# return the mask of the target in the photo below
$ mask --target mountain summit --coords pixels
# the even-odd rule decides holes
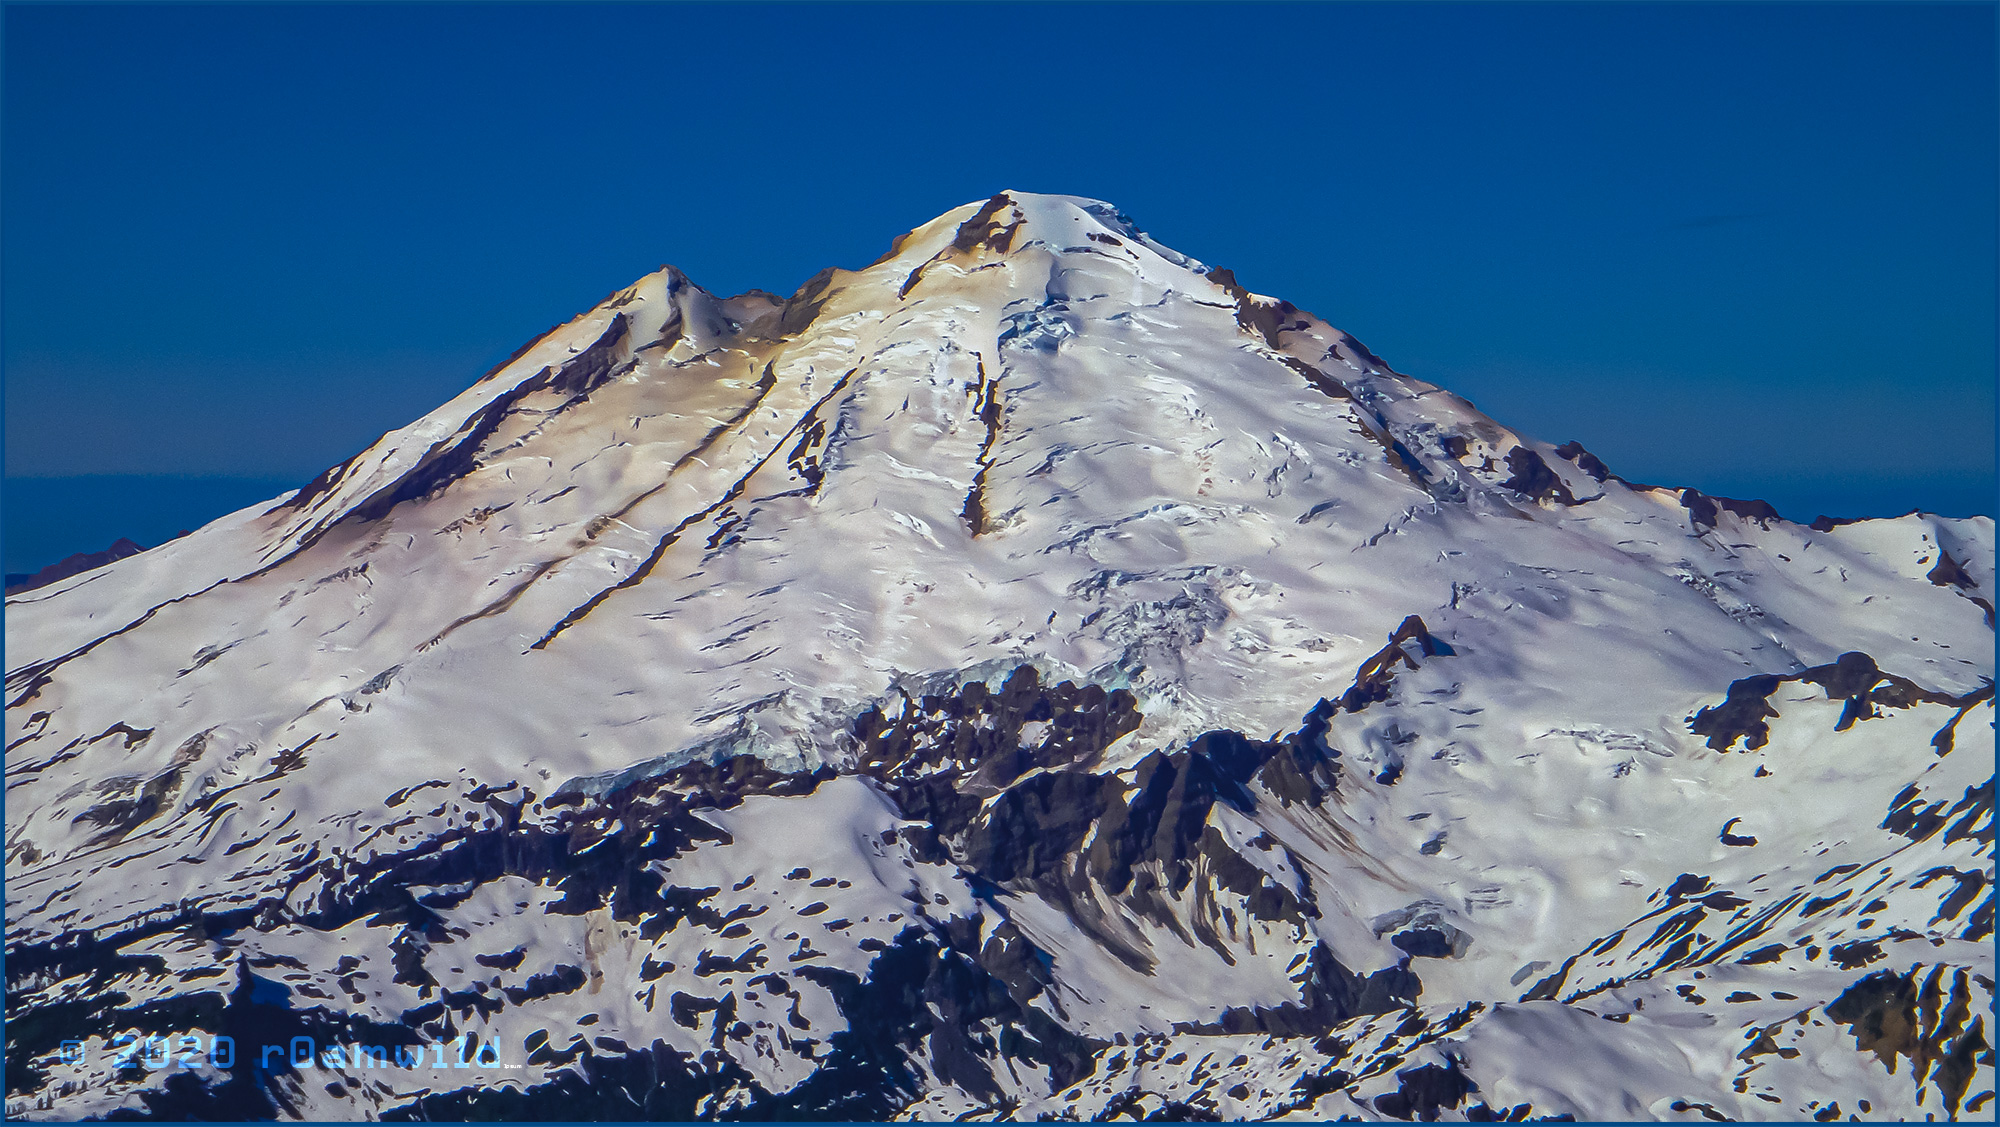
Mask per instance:
[[[1007,191],[914,229],[865,270],[823,272],[792,296],[715,297],[667,266],[536,339],[457,397],[296,490],[157,548],[8,599],[7,1108],[22,1117],[375,1118],[1839,1118],[1991,1115],[1994,527],[1990,518],[1791,523],[1765,505],[1628,482],[1574,442],[1556,448],[1512,432],[1448,391],[1396,372],[1349,335],[1154,241],[1106,203]]]

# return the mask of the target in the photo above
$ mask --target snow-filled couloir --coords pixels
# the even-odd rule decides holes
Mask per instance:
[[[1627,482],[1574,442],[1556,448],[1512,432],[1448,391],[1395,372],[1352,337],[1155,242],[1105,203],[1008,191],[918,227],[863,271],[827,270],[792,296],[714,297],[668,266],[537,339],[450,402],[292,492],[160,547],[7,600],[8,1110],[26,1116],[728,1118],[1707,1118],[1988,1117],[1992,1111],[1993,520],[1930,517],[1793,524],[1763,504]]]

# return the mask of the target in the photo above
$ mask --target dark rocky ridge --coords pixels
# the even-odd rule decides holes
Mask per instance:
[[[686,764],[593,797],[569,791],[542,798],[518,785],[479,788],[470,796],[502,814],[498,828],[448,832],[389,860],[357,866],[329,856],[293,874],[289,887],[323,877],[323,891],[304,913],[275,900],[234,912],[183,912],[118,935],[78,935],[9,951],[10,1000],[20,985],[87,974],[94,985],[60,1008],[43,1007],[9,1024],[10,1096],[34,1095],[47,1078],[29,1065],[63,1039],[192,1021],[211,1030],[396,1044],[458,1037],[463,1020],[584,986],[583,972],[562,966],[498,995],[445,992],[425,965],[433,947],[447,939],[441,914],[502,875],[527,877],[561,891],[549,911],[574,914],[605,908],[649,938],[686,925],[722,931],[735,916],[711,905],[723,890],[669,887],[648,865],[729,836],[699,816],[758,795],[808,795],[834,772],[784,773],[751,756]],[[1338,753],[1323,741],[1333,702],[1320,701],[1297,732],[1273,742],[1213,731],[1182,752],[1149,754],[1128,774],[1139,790],[1128,802],[1120,775],[1087,769],[1106,748],[1140,724],[1130,693],[1068,682],[1044,687],[1034,667],[1019,667],[996,692],[975,681],[948,695],[907,699],[893,718],[874,708],[854,721],[859,771],[880,781],[905,815],[924,824],[908,843],[919,857],[955,864],[976,881],[1062,899],[1106,894],[1174,928],[1198,858],[1254,917],[1300,922],[1316,909],[1236,855],[1206,821],[1215,801],[1254,808],[1253,784],[1283,803],[1324,801],[1338,782]],[[521,1093],[460,1091],[384,1112],[392,1117],[687,1115],[701,1098],[743,1092],[742,1118],[886,1118],[916,1093],[907,1055],[929,1034],[930,1070],[971,1092],[997,1094],[990,1077],[1002,1057],[1036,1063],[1067,1083],[1088,1074],[1099,1045],[1075,1036],[1029,1005],[1050,982],[1035,948],[1005,922],[983,935],[979,920],[918,918],[862,977],[804,967],[792,972],[831,991],[850,1023],[809,1083],[781,1094],[763,1091],[733,1064],[696,1060],[661,1045],[610,1054],[527,1045],[531,1060],[577,1068]],[[168,1003],[133,1006],[116,984],[129,974],[159,973],[119,952],[145,939],[174,934],[218,939],[288,923],[328,932],[360,919],[399,927],[397,977],[433,1000],[405,1013],[393,1031],[357,1027],[326,1003],[302,1010],[253,997],[244,981],[227,994],[197,986]],[[1356,1014],[1387,1012],[1413,1004],[1422,986],[1405,967],[1354,975],[1321,944],[1314,951],[1300,1001],[1274,1009],[1231,1010],[1207,1030],[1317,1034]],[[286,1093],[246,1061],[211,1087],[184,1073],[145,1100],[152,1118],[285,1115]],[[1357,680],[1362,707],[1409,644],[1437,648],[1414,616]],[[676,995],[674,1013],[690,1023],[716,1000]],[[1046,722],[1044,738],[1023,746],[1022,726]],[[1199,919],[1191,939],[1225,950]],[[518,954],[481,957],[481,966],[518,965]],[[719,1015],[713,1037],[739,1037]],[[410,888],[454,889],[419,897]]]
[[[9,573],[6,577],[5,594],[12,595],[34,590],[73,576],[143,552],[148,549],[127,538],[121,537],[106,549],[97,552],[77,553],[32,573]]]
[[[1093,772],[1097,759],[1141,721],[1129,692],[1067,682],[1045,686],[1033,666],[1018,667],[995,691],[978,682],[862,713],[853,724],[859,771],[879,781],[906,816],[924,823],[910,846],[991,885],[1065,901],[1113,895],[1140,916],[1172,922],[1193,881],[1194,859],[1257,918],[1301,920],[1319,909],[1236,856],[1207,822],[1216,802],[1253,812],[1260,799],[1319,805],[1339,786],[1340,753],[1325,742],[1330,717],[1386,700],[1396,668],[1452,653],[1411,615],[1337,700],[1318,701],[1296,732],[1267,742],[1224,730],[1203,735],[1180,752],[1153,752],[1122,773]],[[17,1024],[9,1033],[15,1094],[33,1093],[41,1077],[29,1065],[53,1037],[97,1029],[166,1028],[185,1018],[253,1040],[295,1034],[393,1044],[456,1036],[460,1019],[584,986],[582,971],[560,966],[496,997],[442,992],[425,968],[428,950],[441,939],[439,912],[503,873],[549,882],[563,894],[551,910],[576,913],[603,907],[652,936],[684,925],[722,930],[734,917],[712,905],[721,890],[667,887],[646,864],[728,836],[699,816],[758,795],[808,795],[833,772],[786,773],[742,756],[687,764],[593,797],[570,791],[539,801],[523,787],[481,788],[480,797],[510,814],[505,829],[446,836],[385,866],[346,870],[329,858],[316,871],[337,878],[302,922],[325,930],[364,916],[401,925],[399,977],[435,998],[392,1027],[357,1028],[334,1007],[278,1005],[252,994],[253,971],[241,965],[233,991],[186,993],[167,1006],[125,1007],[115,983],[146,966],[117,953],[140,936],[96,937],[12,953],[9,978],[93,970],[98,999]],[[831,992],[849,1023],[808,1083],[771,1093],[726,1058],[695,1057],[664,1046],[607,1048],[580,1041],[559,1052],[546,1037],[530,1038],[530,1061],[559,1069],[551,1081],[522,1090],[445,1092],[383,1111],[390,1118],[694,1116],[704,1101],[728,1096],[736,1119],[888,1118],[920,1090],[911,1055],[927,1044],[924,1070],[976,1096],[999,1099],[993,1078],[1003,1058],[1037,1064],[1066,1084],[1090,1075],[1106,1046],[1068,1032],[1030,1004],[1050,983],[1036,949],[1004,921],[987,934],[975,918],[915,920],[862,976],[804,966],[787,973]],[[1407,962],[1359,975],[1340,965],[1323,942],[1313,949],[1299,1000],[1273,1008],[1231,1008],[1214,1022],[1178,1026],[1180,1034],[1318,1037],[1353,1017],[1408,1010],[1423,989]],[[1978,1020],[1966,1024],[1961,980],[1939,1016],[1915,1018],[1917,987],[1879,974],[1850,990],[1827,1014],[1855,1025],[1863,1047],[1933,1060],[1955,1102],[1981,1044]],[[243,1067],[209,1088],[183,1075],[145,1099],[150,1118],[284,1115],[287,1095],[271,1076]],[[1421,1066],[1397,1072],[1401,1087],[1374,1103],[1389,1118],[1426,1117],[1460,1106],[1474,1119],[1515,1117],[1471,1102],[1478,1086],[1450,1067]],[[1690,874],[1668,891],[1651,939],[1663,968],[1686,956],[1700,918],[1747,903]],[[1853,654],[1794,676],[1851,703],[1887,689],[1895,707],[1933,699]],[[269,905],[254,911],[163,920],[149,929],[218,936],[271,923]],[[729,1001],[676,994],[673,1013],[685,1025],[715,1011],[714,1043],[734,1038]],[[1889,826],[1918,838],[1982,814],[1990,819],[1990,786],[1981,803]],[[1569,965],[1523,998],[1555,998]],[[1827,956],[1843,966],[1866,958],[1853,943]],[[1968,904],[1982,885],[1962,879],[1954,903]],[[407,888],[444,886],[462,891],[413,899]],[[552,815],[539,826],[521,816],[536,806]],[[1028,724],[1046,724],[1039,740],[1020,739]],[[1747,932],[1709,957],[1746,945]],[[1198,930],[1189,939],[1221,947]]]
[[[1208,732],[1177,752],[1155,751],[1121,772],[1097,768],[1105,751],[1141,723],[1130,693],[1067,681],[1046,686],[1033,666],[1017,667],[996,690],[978,682],[864,711],[852,725],[857,771],[875,779],[917,829],[905,832],[914,856],[956,866],[979,884],[1049,898],[1090,931],[1089,902],[1106,898],[1226,954],[1220,936],[1186,913],[1197,868],[1258,919],[1304,923],[1319,907],[1238,856],[1208,822],[1218,802],[1254,813],[1260,801],[1319,806],[1340,786],[1340,752],[1325,742],[1331,717],[1388,700],[1396,671],[1453,652],[1410,615],[1338,698],[1318,701],[1293,733],[1266,741],[1229,731]],[[277,906],[159,920],[125,936],[89,936],[9,953],[10,984],[88,972],[93,992],[9,1027],[11,1094],[32,1095],[47,1078],[31,1066],[60,1036],[187,1023],[255,1038],[300,1036],[388,1044],[456,1037],[467,1019],[584,986],[583,971],[562,965],[496,995],[446,992],[425,967],[449,908],[500,875],[528,876],[562,892],[550,911],[579,913],[603,907],[651,937],[684,926],[721,931],[735,921],[716,889],[671,888],[646,866],[728,836],[699,815],[756,797],[809,795],[834,772],[783,772],[741,755],[636,779],[597,797],[569,791],[541,799],[516,785],[482,788],[473,796],[507,815],[502,829],[447,834],[387,864],[351,868],[330,857],[300,875],[329,878],[316,906],[293,921],[328,931],[360,918],[400,926],[398,976],[432,998],[393,1027],[356,1026],[333,1005],[299,1008],[253,996],[247,963],[230,993],[195,988],[165,1005],[129,1006],[117,983],[148,966],[120,952],[145,936],[176,932],[217,937],[277,923],[288,911]],[[695,1116],[708,1100],[728,1099],[731,1119],[887,1118],[922,1089],[914,1066],[983,1099],[1001,1100],[996,1074],[1009,1059],[1048,1069],[1064,1085],[1091,1075],[1109,1046],[1070,1033],[1032,1004],[1051,984],[1041,953],[1009,924],[919,916],[862,976],[804,966],[785,973],[830,992],[848,1022],[806,1084],[771,1093],[726,1057],[693,1056],[657,1042],[646,1048],[529,1038],[529,1061],[557,1070],[552,1080],[521,1090],[460,1089],[383,1110],[387,1118]],[[1313,947],[1298,1000],[1275,1007],[1232,1007],[1213,1022],[1178,1024],[1180,1035],[1320,1037],[1353,1017],[1410,1010],[1423,988],[1409,961],[1359,974],[1342,966],[1323,942]],[[1877,975],[1852,989],[1827,1014],[1855,1025],[1862,1048],[1921,1057],[1956,1103],[1982,1044],[1979,1022],[1965,1023],[1961,980],[1940,1017],[1913,1034],[1914,986]],[[1701,712],[1697,732],[1759,745],[1755,707],[1784,681],[1813,683],[1847,704],[1842,729],[1884,707],[1967,703],[1918,688],[1857,653],[1795,675],[1743,678],[1723,705]],[[272,1075],[241,1067],[211,1087],[183,1074],[144,1098],[150,1118],[286,1115],[288,1094]],[[1689,959],[1701,920],[1749,903],[1690,873],[1666,892],[1646,948],[1660,971]],[[1396,1073],[1402,1086],[1373,1105],[1389,1118],[1434,1116],[1452,1107],[1478,1119],[1520,1116],[1471,1102],[1478,1086],[1451,1067],[1419,1066]],[[1945,811],[1906,795],[1884,827],[1911,837],[1990,834],[1991,784]],[[745,1035],[730,1000],[675,993],[671,1013],[684,1026],[710,1020],[716,1047]],[[1409,957],[1451,957],[1419,928],[1396,936]],[[1830,963],[1863,967],[1880,951],[1857,942],[1829,951]],[[1948,902],[1962,911],[1985,887],[1979,873],[1959,877]],[[1575,959],[1523,995],[1523,1000],[1558,998]],[[1142,972],[1150,960],[1108,931],[1094,936]],[[1762,928],[1738,932],[1703,958],[1747,950]],[[1991,900],[1974,923],[1973,936],[1991,933]],[[487,967],[519,964],[519,952],[479,958]],[[1777,957],[1764,947],[1741,957],[1749,965]],[[1337,1072],[1318,1079],[1337,1088],[1357,1079]],[[412,886],[458,890],[413,898]],[[793,988],[767,974],[774,995]]]
[[[1932,740],[1941,755],[1950,748],[1951,734],[1959,718],[1976,703],[1992,698],[1993,682],[1969,694],[1954,695],[1928,690],[1903,677],[1880,670],[1866,653],[1848,652],[1831,663],[1788,675],[1762,674],[1740,679],[1730,685],[1724,703],[1703,708],[1688,720],[1689,731],[1706,737],[1709,748],[1729,752],[1739,739],[1751,752],[1764,747],[1769,737],[1769,720],[1780,715],[1768,699],[1784,683],[1797,682],[1819,685],[1829,700],[1844,700],[1844,709],[1833,730],[1845,731],[1858,721],[1880,717],[1879,707],[1906,709],[1920,703],[1944,704],[1959,712]]]
[[[1829,1018],[1847,1025],[1859,1050],[1872,1053],[1892,1068],[1897,1057],[1905,1058],[1916,1077],[1931,1075],[1942,1093],[1947,1114],[1956,1118],[1978,1059],[1991,1063],[1992,1049],[1985,1035],[1986,1014],[1973,1014],[1968,970],[1918,966],[1903,974],[1883,970],[1858,981],[1825,1009]]]

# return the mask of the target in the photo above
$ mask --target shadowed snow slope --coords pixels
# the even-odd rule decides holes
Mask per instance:
[[[1626,482],[1583,449],[1524,438],[1317,319],[1156,243],[1102,202],[1007,192],[920,226],[864,271],[826,271],[793,296],[713,297],[669,266],[538,339],[456,398],[286,496],[7,602],[7,1109],[29,1117],[1004,1118],[1717,1118],[1991,1116],[1994,523],[1926,516],[1802,527],[1755,503]]]

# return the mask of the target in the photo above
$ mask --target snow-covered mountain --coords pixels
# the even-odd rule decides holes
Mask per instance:
[[[292,493],[157,548],[7,600],[7,1109],[27,1117],[583,1118],[1987,1118],[1992,1115],[1994,523],[1988,518],[1789,522],[1764,505],[1627,482],[1583,449],[1519,436],[1450,392],[1395,372],[1350,336],[1153,241],[1108,204],[1010,191],[920,226],[863,271],[825,271],[792,296],[715,297],[667,267],[538,338],[456,398]]]

